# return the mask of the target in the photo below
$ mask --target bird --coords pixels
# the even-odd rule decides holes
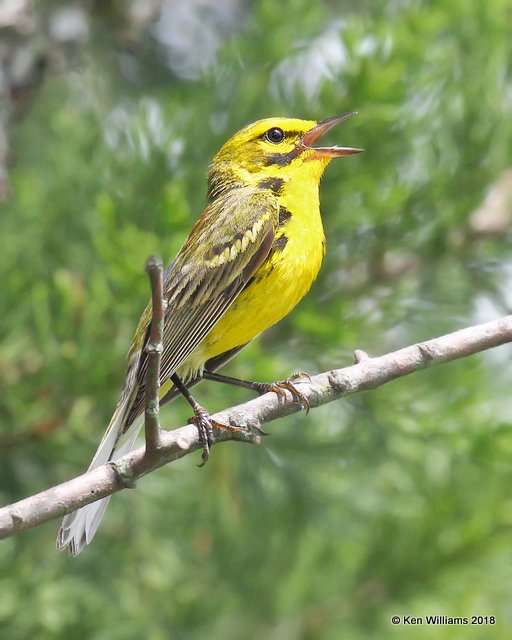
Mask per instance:
[[[233,135],[213,158],[208,171],[207,206],[163,276],[165,307],[159,393],[162,404],[182,394],[192,406],[203,447],[202,461],[206,462],[213,439],[214,426],[207,411],[191,396],[190,389],[203,379],[245,386],[259,392],[273,391],[283,395],[286,388],[303,406],[306,401],[290,380],[267,384],[240,380],[216,373],[218,369],[259,334],[286,316],[307,293],[318,274],[325,252],[325,236],[320,213],[319,184],[325,169],[333,158],[359,153],[364,149],[341,146],[314,146],[320,137],[356,112],[348,112],[318,121],[284,117],[265,118],[248,125]],[[145,377],[148,359],[146,350],[151,320],[150,303],[140,318],[129,352],[126,378],[113,416],[90,465],[91,470],[132,450],[143,422],[145,398]],[[65,516],[58,532],[57,547],[76,555],[94,538],[108,502],[106,497]]]

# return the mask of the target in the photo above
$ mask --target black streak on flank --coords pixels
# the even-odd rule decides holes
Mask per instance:
[[[282,189],[284,182],[283,178],[275,177],[269,177],[265,178],[258,183],[258,187],[262,189],[269,189],[276,194],[279,194]]]
[[[278,227],[282,227],[285,223],[291,219],[292,215],[292,213],[286,208],[282,206],[279,207],[278,222]]]
[[[287,236],[283,234],[283,235],[279,236],[274,242],[272,246],[272,251],[282,251],[285,247],[288,241],[288,240]]]

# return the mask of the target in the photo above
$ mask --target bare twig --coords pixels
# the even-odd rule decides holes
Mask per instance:
[[[148,456],[142,448],[63,484],[0,509],[0,538],[4,538],[70,512],[84,505],[133,485],[138,478],[162,466],[201,448],[197,428],[191,424],[171,431],[161,431],[159,449]],[[375,358],[363,358],[352,366],[319,374],[296,383],[312,408],[356,392],[375,388],[395,379],[428,367],[465,357],[512,341],[512,314],[497,320],[464,329]],[[216,430],[216,442],[239,440],[254,443],[261,441],[258,431],[265,423],[300,410],[288,392],[285,398],[270,393],[212,416],[212,420],[224,424],[233,424],[244,428],[236,431],[224,429]]]
[[[163,351],[163,333],[165,309],[166,304],[163,294],[163,270],[162,261],[154,257],[150,257],[145,265],[150,281],[152,296],[152,315],[149,340],[146,346],[148,357],[148,364],[145,383],[145,437],[146,451],[149,456],[160,448],[159,399],[158,393],[160,386],[160,364]]]

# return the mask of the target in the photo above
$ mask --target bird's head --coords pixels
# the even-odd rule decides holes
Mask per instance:
[[[337,124],[355,114],[345,113],[318,122],[299,119],[274,117],[261,120],[247,126],[234,135],[224,144],[211,163],[208,176],[208,195],[210,200],[233,188],[243,186],[261,186],[277,179],[282,181],[310,179],[318,183],[325,168],[332,158],[358,153],[364,150],[358,148],[337,146],[314,146],[319,138]]]

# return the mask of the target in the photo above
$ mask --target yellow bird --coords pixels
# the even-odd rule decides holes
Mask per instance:
[[[319,271],[325,251],[325,238],[319,208],[319,181],[331,158],[357,153],[363,149],[335,146],[312,146],[324,133],[353,114],[345,113],[319,122],[288,118],[267,118],[248,125],[226,142],[211,163],[208,175],[208,205],[179,252],[164,274],[164,295],[168,303],[165,316],[160,395],[163,403],[182,393],[194,409],[195,419],[203,444],[203,464],[213,441],[213,427],[207,412],[191,395],[188,389],[203,378],[245,386],[260,392],[290,390],[296,399],[304,401],[290,381],[269,384],[241,381],[215,373],[218,368],[260,333],[287,315],[309,290]],[[141,317],[130,349],[127,375],[114,415],[89,468],[93,469],[131,451],[143,422],[147,357],[145,349],[152,312],[149,305]],[[57,547],[76,555],[93,539],[108,502],[107,497],[65,516],[58,533]]]

